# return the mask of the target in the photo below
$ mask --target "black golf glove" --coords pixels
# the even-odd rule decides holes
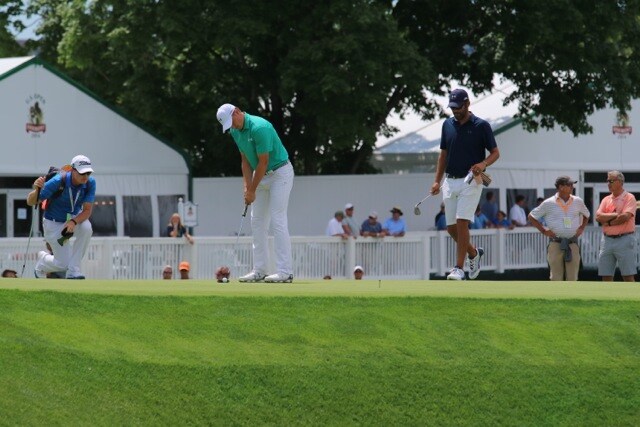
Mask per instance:
[[[63,246],[65,242],[73,236],[73,232],[69,232],[67,231],[67,227],[65,227],[61,232],[61,237],[57,239],[58,244],[61,246]]]

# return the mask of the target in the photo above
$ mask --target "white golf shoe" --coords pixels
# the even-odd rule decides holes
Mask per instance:
[[[455,267],[454,267],[447,276],[447,280],[465,280],[465,274],[463,270],[459,268]]]
[[[480,272],[481,266],[481,259],[484,254],[484,249],[480,247],[476,247],[477,255],[473,259],[469,259],[469,279],[473,280],[477,278]]]
[[[265,277],[265,282],[270,283],[292,283],[293,279],[293,274],[276,273]]]
[[[37,255],[37,262],[35,267],[34,272],[36,278],[46,278],[46,274],[42,269],[42,262],[44,258],[48,253],[45,251],[39,251]]]
[[[258,272],[253,271],[243,276],[239,277],[239,282],[245,282],[250,283],[261,282],[265,280],[266,275]]]

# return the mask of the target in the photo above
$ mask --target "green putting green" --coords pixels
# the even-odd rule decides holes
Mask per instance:
[[[128,295],[225,296],[272,296],[305,297],[309,296],[326,297],[337,296],[360,297],[421,296],[468,298],[516,298],[559,299],[624,300],[640,300],[640,283],[633,283],[517,281],[484,281],[480,280],[459,282],[442,280],[423,281],[419,280],[297,280],[292,284],[240,283],[234,279],[229,283],[223,284],[210,280],[166,281],[160,280],[138,281],[112,280],[86,280],[82,281],[23,279],[3,279],[0,283],[0,289],[9,289],[87,293]]]

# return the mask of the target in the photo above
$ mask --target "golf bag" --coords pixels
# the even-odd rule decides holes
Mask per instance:
[[[58,189],[54,192],[50,198],[42,201],[41,206],[42,211],[46,211],[47,208],[51,200],[55,199],[60,196],[63,192],[65,187],[66,169],[64,168],[59,168],[54,166],[50,166],[49,170],[45,176],[45,182],[47,182],[58,174],[62,174],[62,178]]]

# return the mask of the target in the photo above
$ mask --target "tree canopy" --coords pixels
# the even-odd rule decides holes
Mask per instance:
[[[24,23],[18,17],[21,13],[23,9],[21,0],[0,0],[0,57],[12,57],[26,54],[26,50],[19,44],[14,35],[24,30]]]
[[[450,80],[458,80],[478,92],[490,89],[495,73],[514,82],[518,88],[509,98],[520,101],[520,114],[529,130],[562,126],[577,134],[591,131],[586,119],[592,111],[610,105],[624,112],[638,92],[638,0],[607,2],[580,0],[549,2],[525,0],[353,0],[262,2],[231,0],[31,0],[27,12],[41,16],[36,44],[41,56],[166,139],[184,149],[191,156],[196,176],[239,175],[238,152],[228,134],[223,136],[214,115],[219,105],[229,101],[249,113],[262,115],[273,123],[291,155],[297,174],[374,173],[369,163],[377,132],[394,132],[384,124],[389,113],[415,110],[426,119],[443,115],[432,96],[448,92]],[[8,3],[7,16],[17,17],[18,0]]]
[[[638,96],[640,77],[638,38],[640,34],[640,9],[638,0],[622,0],[614,2],[602,2],[595,0],[540,1],[518,0],[405,1],[399,0],[393,12],[402,28],[408,29],[410,39],[419,45],[421,55],[431,58],[440,58],[434,66],[440,75],[446,78],[456,78],[467,83],[477,91],[490,88],[492,74],[499,74],[515,83],[518,88],[507,100],[519,100],[520,115],[528,129],[551,128],[556,124],[577,134],[586,133],[592,130],[586,119],[593,111],[610,106],[626,112],[630,107],[630,100]]]

